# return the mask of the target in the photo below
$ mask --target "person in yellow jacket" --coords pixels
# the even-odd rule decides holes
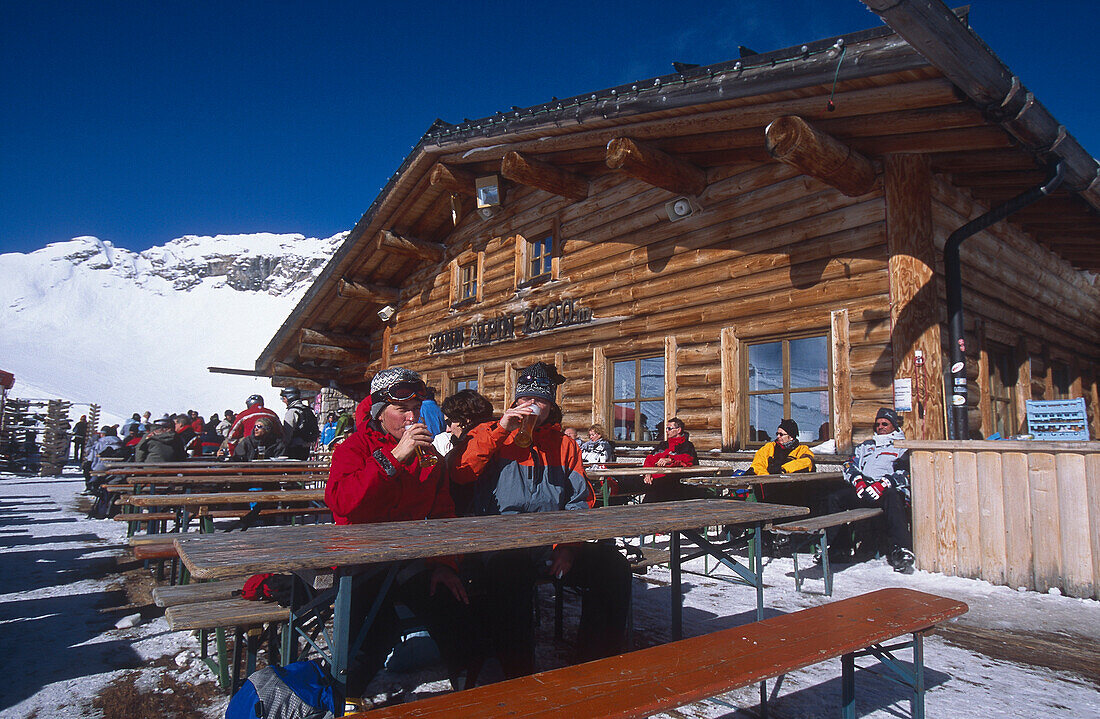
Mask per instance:
[[[775,440],[766,444],[757,451],[749,469],[744,473],[755,475],[784,474],[799,472],[812,472],[814,468],[814,457],[812,451],[798,440],[798,426],[794,420],[788,418],[781,421],[776,431]]]

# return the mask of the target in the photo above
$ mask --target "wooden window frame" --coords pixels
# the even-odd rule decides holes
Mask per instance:
[[[451,378],[449,388],[449,394],[453,395],[454,394],[462,389],[474,389],[474,391],[480,391],[481,384],[477,375],[463,375],[463,376]],[[463,383],[469,383],[472,382],[478,386],[473,388],[467,387],[460,387],[459,385]]]
[[[451,263],[450,305],[453,309],[481,302],[483,298],[484,288],[484,251],[468,250],[455,257]],[[469,295],[464,295],[464,290],[470,280],[463,275],[468,269],[472,274],[473,292]]]
[[[751,397],[768,394],[783,394],[783,417],[790,417],[790,395],[826,391],[829,399],[828,421],[830,426],[830,439],[838,439],[836,401],[832,380],[835,358],[832,350],[833,340],[831,327],[821,329],[780,335],[746,338],[740,339],[738,377],[741,396],[738,435],[744,448],[754,450],[765,445],[767,441],[758,441],[749,432]],[[826,385],[798,388],[792,392],[790,385],[790,368],[789,345],[791,341],[819,337],[825,339]],[[771,391],[749,390],[749,350],[752,345],[782,343],[783,383],[781,392]],[[819,439],[814,442],[828,441]]]
[[[614,438],[615,404],[620,403],[633,402],[635,406],[635,433],[638,437],[638,421],[640,413],[638,406],[641,402],[660,401],[664,408],[665,416],[661,418],[662,424],[670,418],[667,401],[668,373],[668,362],[667,353],[663,351],[638,354],[606,358],[607,384],[606,389],[607,401],[605,417],[609,418],[608,430]],[[662,393],[658,396],[639,396],[641,381],[640,371],[641,361],[648,359],[660,359],[662,363]],[[635,362],[635,396],[631,398],[617,398],[615,388],[615,364],[628,362]],[[633,440],[624,440],[612,439],[616,444],[626,447],[650,444],[656,440],[637,439]]]
[[[548,226],[539,227],[538,231],[518,233],[515,237],[515,289],[537,286],[560,277],[562,247],[563,243],[560,234],[560,223],[555,217]],[[543,243],[548,237],[550,241],[550,270],[532,276],[531,270],[534,259],[532,248]]]
[[[990,342],[984,347],[988,358],[988,372],[987,383],[984,389],[988,398],[991,416],[991,425],[985,433],[987,437],[995,432],[1000,432],[998,419],[1003,417],[1005,431],[1001,436],[1006,439],[1019,433],[1019,426],[1017,414],[1017,386],[1021,369],[1016,360],[1016,350],[1008,346]],[[1006,376],[998,376],[1007,372]],[[1011,373],[1016,373],[1014,378]]]

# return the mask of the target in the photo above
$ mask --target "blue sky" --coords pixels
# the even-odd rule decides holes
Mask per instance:
[[[0,0],[0,252],[28,251],[78,235],[94,235],[137,251],[182,235],[271,231],[327,236],[352,227],[434,118],[455,122],[671,72],[671,61],[710,63],[736,58],[738,43],[762,52],[875,26],[880,21],[857,0],[746,0],[739,2],[577,2],[385,3],[341,1],[187,2]],[[1100,100],[1094,67],[1099,13],[1098,2],[971,0],[971,23],[990,46],[1091,153],[1100,155]]]

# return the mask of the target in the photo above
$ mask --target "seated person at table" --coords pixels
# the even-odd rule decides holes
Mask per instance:
[[[698,465],[697,453],[683,422],[674,416],[665,423],[665,440],[658,444],[653,451],[644,458],[643,465],[647,467],[685,467]],[[676,475],[653,474],[643,476],[642,483],[646,485],[644,503],[661,502],[695,498],[703,495],[699,488],[681,485]]]
[[[419,420],[419,408],[426,389],[418,373],[398,367],[379,371],[371,381],[371,394],[359,405],[364,415],[355,432],[334,449],[324,498],[338,525],[407,521],[453,517],[454,512],[448,486],[446,464],[438,459],[431,446],[432,435]],[[446,661],[451,682],[455,689],[471,642],[466,592],[450,556],[409,562],[399,571],[357,655],[351,658],[347,683],[348,697],[360,697],[399,639],[399,621],[393,604],[400,603],[410,609],[428,630]],[[371,567],[357,577],[352,596],[350,636],[356,638],[387,577],[386,567]]]
[[[153,463],[183,461],[186,457],[183,445],[174,430],[174,422],[167,414],[153,422],[152,428],[135,447],[135,461]]]
[[[890,550],[887,559],[896,572],[911,573],[915,559],[913,552],[909,520],[910,487],[908,450],[895,448],[894,441],[904,439],[899,415],[892,408],[884,407],[877,412],[874,428],[874,436],[855,447],[853,455],[844,465],[843,474],[848,483],[827,495],[824,502],[826,514],[862,507],[882,508]],[[826,530],[831,561],[849,561],[853,549],[846,543],[852,535],[840,526]]]
[[[798,440],[798,424],[792,419],[783,419],[778,425],[774,441],[767,443],[756,452],[750,467],[744,474],[757,475],[789,474],[799,472],[812,472],[814,468],[814,457],[812,451]]]
[[[251,434],[245,438],[235,446],[232,456],[232,461],[247,461],[286,456],[287,450],[276,422],[269,417],[263,416],[254,423]]]
[[[460,483],[476,483],[475,506],[479,515],[586,510],[595,505],[595,495],[587,480],[576,443],[564,435],[560,424],[562,416],[556,400],[556,387],[565,381],[554,366],[539,362],[522,371],[517,381],[516,400],[499,420],[475,426],[455,468],[453,480]],[[577,660],[584,661],[614,655],[625,650],[631,576],[628,563],[612,544],[581,542],[503,551],[481,555],[487,586],[488,629],[506,678],[521,676],[534,672],[534,642],[533,607],[535,582],[540,578],[560,578],[566,585],[584,588],[577,644]]]
[[[432,443],[443,457],[452,473],[469,440],[469,431],[480,424],[493,420],[493,408],[488,399],[472,389],[464,389],[445,399],[441,405],[447,430],[437,435]],[[474,514],[474,484],[459,484],[452,481],[450,489],[458,516],[468,516]]]
[[[614,446],[606,437],[606,431],[602,425],[597,423],[592,425],[588,429],[588,440],[582,443],[580,447],[583,460],[585,464],[615,463],[615,451]]]

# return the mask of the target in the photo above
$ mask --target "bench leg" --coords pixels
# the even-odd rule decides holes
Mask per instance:
[[[800,546],[792,542],[792,554],[794,577],[796,592],[802,592],[803,579],[800,574],[800,570],[798,561],[798,557]]]
[[[842,702],[841,713],[842,719],[855,719],[855,683],[854,679],[855,661],[855,656],[852,652],[842,656],[841,660],[842,666]]]
[[[242,627],[234,627],[234,644],[231,657],[229,692],[230,696],[235,695],[240,685],[241,679],[240,663],[242,652],[242,645],[246,642],[245,632]]]
[[[832,574],[829,562],[829,550],[826,530],[820,530],[819,550],[821,554],[824,580],[825,596],[832,596]]]

